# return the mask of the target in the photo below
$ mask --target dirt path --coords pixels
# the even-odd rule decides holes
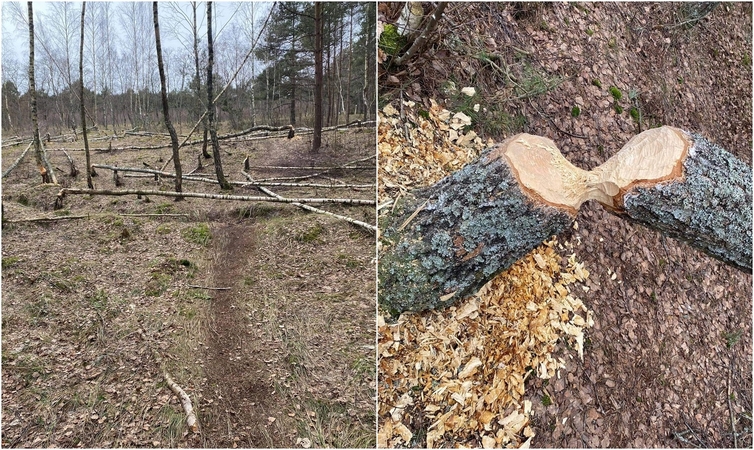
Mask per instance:
[[[274,348],[270,346],[246,324],[236,300],[243,299],[243,271],[254,251],[254,227],[246,224],[220,224],[213,230],[212,273],[215,287],[228,287],[232,289],[216,291],[211,302],[210,318],[207,324],[208,348],[204,355],[207,381],[203,398],[217,399],[204,408],[204,438],[214,446],[241,446],[258,447],[281,446],[280,437],[274,427],[270,428],[268,419],[278,407],[270,394],[269,371],[263,362]]]

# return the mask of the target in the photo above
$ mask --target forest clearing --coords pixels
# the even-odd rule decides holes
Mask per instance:
[[[374,81],[368,74],[375,43],[368,4],[241,4],[151,4],[55,4],[32,18],[32,3],[9,12],[38,42],[36,58],[30,38],[29,71],[4,72],[2,162],[2,445],[10,447],[374,447],[375,437],[375,162]],[[49,38],[57,11],[77,24],[75,45],[64,62],[50,50],[62,42]],[[87,53],[88,40],[108,24],[116,32],[113,12],[134,20],[132,31]],[[107,57],[119,58],[134,71],[132,78],[105,69]],[[182,50],[161,51],[160,38],[188,43]],[[23,64],[4,55],[3,67]],[[230,36],[237,52],[229,59]]]
[[[51,209],[60,186],[34,184],[39,176],[30,157],[4,181],[5,221],[44,217],[62,219],[48,222],[6,223],[3,234],[3,444],[11,446],[294,446],[297,438],[308,438],[313,445],[367,445],[373,437],[374,234],[343,221],[282,204],[151,197],[67,196],[63,210]],[[335,165],[337,160],[368,158],[374,135],[371,127],[327,135],[331,150],[309,158],[305,140],[280,138],[228,144],[225,161],[230,177],[240,180],[246,154],[252,166]],[[95,161],[123,167],[157,166],[168,151],[123,151],[93,156]],[[171,190],[172,179],[122,176],[124,186],[116,188],[110,171],[99,169],[97,188]],[[188,433],[179,399],[164,385],[163,368],[191,396],[202,433]],[[348,192],[350,197],[372,199],[374,188],[335,189],[274,188],[278,194],[292,197]],[[347,170],[331,173],[333,183],[368,185],[374,181],[373,170]],[[67,160],[61,151],[49,151],[61,184],[80,185],[82,179],[65,176]],[[373,206],[329,208],[335,212],[373,223]],[[256,170],[259,178],[309,175],[311,170]],[[183,182],[193,192],[216,193],[216,184]],[[3,163],[15,161],[23,145],[3,150]],[[237,187],[232,194],[254,194],[252,187]],[[136,144],[132,138],[117,145]],[[68,152],[79,161],[81,152]]]

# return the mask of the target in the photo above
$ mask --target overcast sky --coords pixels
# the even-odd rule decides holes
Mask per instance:
[[[25,71],[28,64],[28,31],[19,25],[18,16],[13,13],[11,2],[2,1],[2,42],[1,49],[3,66],[9,61],[15,60],[16,72],[20,73],[14,77],[14,81],[25,76]],[[190,2],[160,2],[160,24],[163,53],[179,53],[184,51],[185,46],[177,39],[171,36],[170,29],[179,24],[186,36],[190,35],[190,29],[180,22],[173,23],[169,20],[176,6],[184,11],[187,17],[191,17],[191,9]],[[240,26],[245,17],[239,12],[240,2],[214,2],[213,18],[216,43],[235,38],[228,33],[233,33],[233,23]],[[41,25],[53,11],[50,1],[33,1],[35,27]],[[199,2],[197,13],[197,27],[203,38],[206,33],[206,17],[205,2]],[[70,2],[78,12],[75,27],[75,54],[70,56],[76,59],[74,66],[78,69],[78,50],[80,19],[80,2]],[[256,17],[266,17],[271,3],[257,2]],[[117,37],[126,36],[117,17],[111,24]],[[25,17],[27,8],[26,2],[14,2],[20,5]],[[19,85],[23,93],[26,89],[26,83],[20,80]],[[122,2],[114,2],[113,5],[118,12]],[[91,2],[88,2],[87,14],[89,14]],[[39,44],[37,44],[37,53],[41,52]],[[206,50],[206,40],[203,40],[204,48]],[[5,80],[10,74],[3,74]]]

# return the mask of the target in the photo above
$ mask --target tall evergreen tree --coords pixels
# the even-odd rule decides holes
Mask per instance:
[[[315,112],[312,148],[312,152],[317,152],[321,145],[322,123],[322,98],[323,78],[322,55],[323,51],[322,44],[322,28],[323,30],[322,5],[320,1],[315,4],[315,13],[314,24],[315,32],[314,55],[315,74],[314,87],[314,108]]]

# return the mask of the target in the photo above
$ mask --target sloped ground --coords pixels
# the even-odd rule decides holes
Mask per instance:
[[[586,170],[604,162],[638,132],[661,123],[699,132],[751,165],[751,4],[721,4],[707,15],[687,4],[509,4],[487,3],[449,5],[425,55],[406,66],[381,74],[382,107],[388,102],[399,110],[398,94],[429,111],[432,98],[453,112],[463,112],[473,120],[471,130],[496,141],[521,131],[553,138],[566,158]],[[532,404],[535,447],[714,447],[751,446],[752,349],[751,336],[751,275],[737,271],[677,241],[614,217],[593,203],[583,206],[577,220],[579,227],[558,239],[574,242],[576,256],[591,274],[585,283],[589,290],[580,296],[594,315],[594,328],[586,333],[583,362],[561,353],[567,364],[552,380],[529,378],[525,396]],[[434,155],[438,159],[451,161],[460,148],[449,149],[450,156]],[[474,87],[477,94],[471,98],[460,92],[463,87]],[[426,445],[420,439],[410,445]]]
[[[2,445],[20,447],[64,446],[237,447],[374,446],[374,236],[347,223],[282,204],[231,202],[191,199],[180,202],[153,196],[149,198],[68,195],[62,211],[51,211],[59,187],[41,186],[30,154],[3,182],[4,219],[90,214],[89,218],[40,223],[5,224],[2,235],[2,356]],[[308,136],[224,143],[223,162],[226,176],[243,181],[240,171],[247,154],[252,165],[335,165],[372,155],[374,133],[366,129],[326,134],[327,146],[317,155],[308,154]],[[93,153],[93,162],[138,167],[144,163],[159,167],[169,152],[165,150]],[[165,385],[155,351],[174,380],[190,395],[201,426],[200,433],[189,433],[179,401]],[[329,197],[373,198],[374,189],[270,188],[282,195]],[[312,179],[320,183],[374,183],[374,170],[330,172],[330,180]],[[124,177],[125,187],[172,190],[173,180]],[[374,207],[323,207],[368,222],[374,222]],[[300,175],[311,171],[253,169],[255,178]],[[217,185],[184,182],[184,191],[218,193]],[[115,188],[110,171],[101,170],[94,180],[98,188]],[[18,157],[23,146],[2,149],[4,169]],[[82,174],[73,180],[58,169],[58,179],[63,185],[87,186]],[[67,172],[67,161],[61,151],[49,151],[53,165]],[[195,167],[197,148],[184,152],[184,173]],[[115,141],[112,145],[155,144],[154,139],[134,138]],[[263,195],[250,188],[236,187],[234,194]],[[83,152],[68,151],[82,168]],[[212,177],[211,160],[200,173]],[[230,290],[213,290],[189,286],[222,287]],[[159,216],[131,216],[127,214],[164,214]],[[61,145],[76,149],[82,143]]]

